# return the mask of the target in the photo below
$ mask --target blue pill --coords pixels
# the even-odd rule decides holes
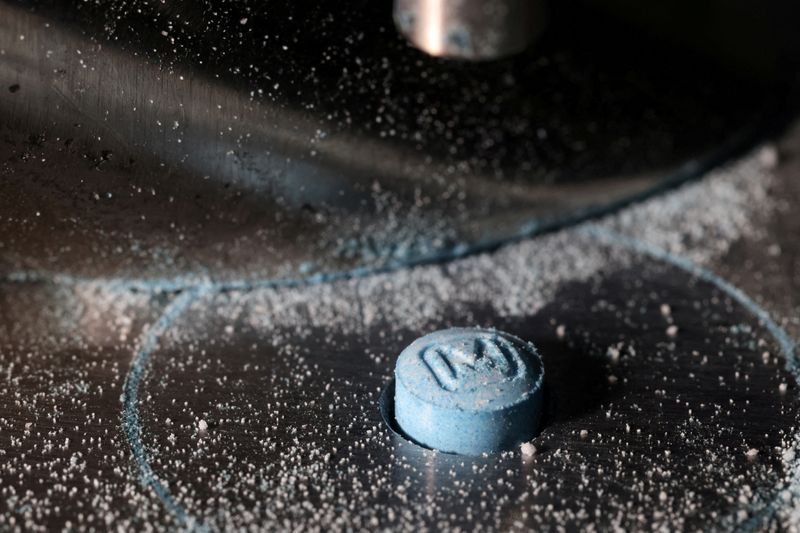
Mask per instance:
[[[395,418],[398,425],[409,438],[425,446],[446,452],[473,455],[510,449],[534,437],[541,417],[544,371],[542,360],[533,345],[507,333],[489,329],[453,328],[432,333],[417,339],[400,354],[395,367]]]

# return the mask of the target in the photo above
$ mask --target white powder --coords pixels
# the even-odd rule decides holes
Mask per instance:
[[[402,452],[387,459],[388,466],[372,472],[355,472],[353,459],[367,453],[363,445],[384,446],[385,434],[376,427],[362,427],[363,420],[335,421],[345,406],[352,407],[366,395],[357,382],[348,382],[348,396],[334,389],[318,400],[326,417],[309,422],[331,439],[323,444],[312,441],[298,421],[288,441],[277,441],[274,436],[287,429],[289,391],[317,378],[315,365],[293,351],[293,344],[309,335],[309,326],[325,324],[329,330],[347,334],[422,332],[431,324],[449,320],[454,325],[474,325],[473,308],[483,306],[498,317],[526,317],[544,308],[567,283],[588,281],[596,274],[629,264],[633,255],[599,242],[577,227],[504,247],[495,253],[466,258],[444,265],[433,265],[324,285],[204,295],[171,326],[153,357],[164,370],[198,370],[185,378],[199,381],[206,364],[224,366],[227,360],[208,323],[219,323],[231,343],[240,333],[240,323],[265,333],[265,341],[280,346],[293,373],[291,382],[275,382],[251,395],[241,395],[216,407],[215,415],[226,422],[224,427],[247,427],[245,408],[254,403],[270,416],[246,442],[226,441],[232,446],[252,446],[249,454],[275,453],[275,462],[259,472],[246,460],[235,464],[224,454],[214,459],[222,465],[219,472],[203,472],[169,487],[174,498],[200,519],[249,527],[359,529],[374,526],[410,530],[437,514],[445,494],[432,495],[422,507],[409,507],[401,503],[414,498]],[[602,219],[601,225],[710,265],[723,255],[737,239],[759,236],[759,220],[771,213],[772,199],[767,196],[772,159],[756,152],[700,181]],[[83,478],[87,454],[104,462],[103,477],[93,478],[92,506],[84,509],[86,524],[118,524],[121,529],[171,521],[151,490],[142,488],[119,424],[118,404],[102,421],[80,407],[110,404],[107,398],[93,404],[86,400],[104,394],[90,385],[95,366],[110,356],[98,348],[89,362],[74,362],[75,370],[65,378],[45,369],[29,379],[39,379],[48,404],[36,395],[16,400],[51,427],[58,427],[63,418],[50,412],[67,398],[77,405],[78,417],[106,427],[102,442],[88,441],[88,433],[46,436],[40,454],[64,448],[74,460],[46,462],[58,482],[67,484],[73,475]],[[78,331],[79,345],[121,351],[126,362],[141,331],[153,325],[166,301],[98,283],[87,283],[54,292],[63,309],[33,316],[21,305],[21,331],[3,332],[6,338],[29,339],[58,319],[58,334]],[[221,429],[187,443],[184,430],[206,432],[213,419],[204,411],[180,418],[194,407],[186,397],[167,405],[168,413],[152,409],[151,395],[169,397],[161,388],[161,375],[153,372],[138,393],[142,416],[156,417],[143,423],[144,432],[162,416],[170,431],[165,435],[143,434],[156,476],[181,467],[204,450],[202,443],[230,437]],[[665,515],[655,522],[679,529],[683,511],[696,512],[697,501],[673,491],[653,492],[647,510],[636,504],[629,514],[641,516],[642,525],[653,519],[653,503],[663,512],[678,497],[684,506],[677,515]],[[195,479],[231,482],[236,494],[254,499],[259,505],[237,507],[225,492],[203,500],[190,488]],[[519,452],[533,465],[544,458],[565,466],[581,463],[581,458],[556,450],[537,450],[533,443],[523,443]],[[526,509],[564,523],[593,520],[579,497],[566,509]],[[789,502],[798,502],[800,470],[795,461],[796,440],[790,441],[781,454],[792,477],[784,491]],[[608,364],[617,363],[608,382],[621,386],[626,358],[636,356],[633,346],[615,344],[608,348]],[[39,476],[27,466],[30,460],[3,449],[3,479]],[[19,386],[20,369],[28,363],[23,354],[0,353],[5,378],[11,388]],[[125,366],[115,362],[107,371],[114,403],[124,380]],[[506,466],[489,476],[499,486],[520,482]],[[787,527],[800,525],[800,504],[784,508],[782,518]],[[576,427],[584,447],[613,438]],[[56,512],[55,499],[30,497],[24,504]],[[393,498],[390,504],[352,509],[353,503],[371,502],[375,493]],[[554,322],[552,328],[564,343],[579,333]],[[642,430],[620,422],[618,434],[639,439]],[[457,475],[447,476],[451,495],[466,489]],[[670,455],[665,453],[666,468],[659,464],[651,474],[668,479]],[[225,388],[229,383],[196,384],[197,399],[206,394],[202,386]],[[730,498],[758,502],[758,494],[733,493]],[[55,350],[35,352],[44,361],[63,354]],[[659,308],[669,329],[672,312],[666,303]],[[54,294],[51,290],[30,300],[32,308]],[[26,431],[2,420],[4,434]],[[36,341],[56,348],[65,342],[59,338]],[[291,333],[282,338],[268,336],[282,327]],[[630,525],[625,512],[611,522]],[[371,354],[384,365],[392,354]],[[357,445],[339,437],[358,433]],[[496,522],[489,529],[510,529],[510,524]],[[177,343],[187,349],[176,354],[168,349]],[[318,492],[313,502],[304,496],[312,488]],[[298,523],[281,522],[284,516],[297,517]],[[236,375],[247,376],[253,369],[241,368]],[[523,495],[543,489],[531,484]],[[136,509],[136,522],[129,518],[130,509]],[[441,516],[443,529],[451,517]],[[606,417],[614,420],[616,405]]]

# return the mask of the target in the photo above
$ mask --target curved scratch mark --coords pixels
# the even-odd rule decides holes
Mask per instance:
[[[778,343],[785,361],[785,369],[800,383],[800,368],[797,361],[796,344],[785,330],[771,318],[768,312],[759,305],[740,289],[714,273],[684,258],[674,255],[667,251],[596,225],[591,225],[584,229],[586,233],[608,243],[620,245],[641,254],[663,261],[715,286],[751,313]],[[780,505],[778,494],[774,498],[746,521],[738,525],[739,531],[749,532],[760,530],[767,520],[774,517]],[[800,497],[800,487],[795,482],[794,490]]]
[[[157,496],[169,513],[174,516],[184,529],[192,531],[204,529],[185,510],[172,495],[167,487],[153,471],[143,441],[138,406],[138,397],[139,387],[152,354],[158,346],[159,338],[170,328],[172,324],[195,299],[202,294],[202,289],[196,288],[181,293],[173,299],[150,329],[144,333],[138,349],[135,354],[123,387],[122,401],[123,405],[123,426],[135,464],[139,471],[139,478],[141,485],[152,490]]]
[[[205,531],[206,527],[184,509],[152,470],[147,453],[143,444],[138,409],[138,390],[150,357],[156,348],[160,337],[167,332],[173,323],[194,300],[201,295],[228,290],[250,290],[284,285],[273,282],[240,282],[208,284],[191,288],[179,294],[167,307],[152,328],[144,335],[139,349],[135,355],[123,388],[123,420],[127,439],[139,471],[142,485],[153,490],[164,506],[188,531]],[[679,257],[657,247],[599,226],[591,225],[580,230],[607,243],[620,246],[667,263],[718,288],[750,312],[773,337],[779,345],[786,361],[786,367],[799,382],[800,372],[796,358],[795,343],[784,329],[773,320],[767,312],[742,291],[719,276],[687,259]],[[747,532],[760,528],[765,520],[774,515],[777,503],[777,498],[749,520],[739,527]],[[306,280],[290,282],[289,285],[311,284]]]

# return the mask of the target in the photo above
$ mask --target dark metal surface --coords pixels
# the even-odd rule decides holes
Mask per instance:
[[[731,529],[775,525],[775,507],[789,468],[783,461],[800,413],[795,376],[785,369],[781,339],[721,286],[619,241],[607,242],[572,232],[588,258],[600,254],[610,260],[595,277],[564,284],[537,313],[511,318],[497,314],[488,301],[455,305],[451,295],[425,301],[429,318],[410,329],[364,311],[377,300],[402,301],[398,293],[416,294],[415,281],[392,275],[383,280],[281,290],[222,292],[209,288],[163,296],[139,295],[108,286],[4,285],[2,366],[6,381],[0,393],[4,523],[26,528],[284,529],[557,528]],[[384,427],[377,401],[392,372],[395,355],[422,331],[465,323],[490,325],[536,341],[548,371],[548,417],[532,458],[515,452],[478,458],[438,454],[407,442]],[[666,333],[670,323],[681,326],[677,336]]]
[[[551,419],[535,442],[539,452],[530,459],[514,454],[472,458],[431,453],[385,431],[377,405],[378,394],[391,374],[395,355],[419,334],[379,322],[354,334],[313,322],[273,328],[249,327],[247,296],[205,300],[174,323],[175,331],[189,330],[188,343],[208,348],[186,360],[187,345],[172,337],[155,357],[141,392],[149,397],[142,405],[144,444],[158,464],[156,472],[182,512],[214,529],[285,521],[298,527],[325,527],[343,505],[353,512],[343,518],[343,527],[446,528],[500,528],[559,527],[728,529],[755,518],[760,524],[785,475],[780,447],[796,425],[799,411],[794,386],[789,396],[780,394],[780,385],[794,380],[779,362],[763,362],[762,352],[781,353],[781,346],[753,320],[752,313],[714,286],[656,260],[643,259],[626,268],[583,283],[568,284],[536,315],[507,320],[483,309],[470,307],[425,325],[424,332],[463,323],[489,324],[536,341],[544,357],[549,377]],[[672,304],[674,323],[682,325],[679,339],[669,338],[659,306],[666,300]],[[323,314],[325,302],[313,301],[314,309],[293,309],[299,316]],[[552,324],[563,324],[570,335],[560,341]],[[208,422],[207,436],[197,432],[197,419]],[[756,495],[743,504],[735,498],[749,490]],[[230,323],[229,305],[239,310],[241,318]],[[173,422],[173,432],[158,429],[167,417]],[[617,345],[621,353],[618,360],[606,350]],[[759,450],[756,461],[746,457],[749,449]]]
[[[426,57],[405,44],[393,30],[389,3],[367,2],[330,6],[299,2],[231,3],[195,2],[159,4],[125,1],[97,4],[81,2],[3,2],[0,6],[0,128],[0,204],[4,270],[92,277],[133,277],[155,281],[166,275],[218,279],[296,278],[358,269],[378,269],[460,255],[467,250],[534,233],[690,177],[759,136],[770,119],[788,117],[782,82],[726,70],[697,54],[662,45],[601,14],[578,17],[567,7],[555,13],[550,33],[536,49],[511,60],[482,65],[453,63]]]
[[[728,72],[707,59],[621,32],[619,22],[563,18],[558,10],[541,45],[512,60],[479,66],[432,60],[408,46],[393,32],[390,3],[167,3],[117,1],[101,3],[0,1],[0,530],[313,530],[532,529],[793,530],[800,510],[800,387],[794,340],[800,333],[800,251],[795,206],[800,199],[800,134],[787,132],[779,145],[711,177],[702,165],[749,143],[776,114],[789,119],[784,80]],[[378,404],[400,350],[423,332],[458,325],[497,327],[535,343],[546,361],[548,416],[532,456],[519,450],[476,458],[440,454],[412,444],[385,426]],[[483,242],[499,242],[700,173],[700,182],[604,220],[447,263],[376,274],[375,269],[458,255]],[[349,280],[323,276],[343,270]]]

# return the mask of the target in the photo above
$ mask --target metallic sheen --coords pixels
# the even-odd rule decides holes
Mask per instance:
[[[434,56],[473,60],[493,60],[519,52],[526,48],[541,31],[544,25],[544,10],[542,0],[394,0],[394,20],[401,33],[418,48]]]

